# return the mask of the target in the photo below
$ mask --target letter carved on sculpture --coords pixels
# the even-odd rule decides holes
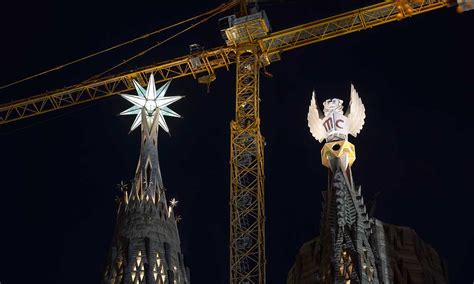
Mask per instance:
[[[308,114],[308,125],[313,136],[321,143],[324,139],[328,142],[343,140],[347,140],[347,136],[350,134],[356,137],[364,125],[365,115],[365,108],[358,94],[353,85],[351,85],[351,100],[348,109],[344,115],[343,110],[343,101],[339,99],[331,99],[327,100],[322,104],[324,105],[323,114],[320,113],[317,107],[314,90]]]

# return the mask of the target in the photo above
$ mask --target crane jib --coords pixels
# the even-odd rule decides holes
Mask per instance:
[[[199,53],[181,57],[126,73],[111,76],[59,90],[42,94],[25,99],[11,102],[0,105],[0,125],[30,117],[111,96],[133,89],[131,80],[134,79],[144,85],[150,73],[154,74],[157,82],[160,82],[187,76],[192,76],[197,79],[202,75],[214,75],[216,69],[224,68],[228,69],[231,64],[235,63],[235,46],[226,46],[203,51]],[[358,31],[395,21],[411,16],[453,5],[453,3],[440,0],[425,0],[410,2],[406,1],[407,5],[400,5],[401,0],[396,2],[384,2],[294,27],[270,34],[264,37],[252,40],[259,46],[262,64],[267,65],[280,59],[280,53],[286,51]],[[196,56],[201,64],[195,64]]]

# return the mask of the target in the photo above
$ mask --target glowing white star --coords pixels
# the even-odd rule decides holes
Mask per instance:
[[[170,203],[171,207],[175,208],[177,205],[179,201],[174,198],[173,197],[170,201]]]
[[[120,115],[137,115],[131,127],[130,131],[132,131],[142,123],[141,114],[145,110],[147,125],[151,126],[155,116],[159,115],[159,124],[165,131],[169,133],[168,127],[163,116],[182,117],[167,106],[184,97],[182,96],[175,96],[165,97],[165,94],[171,82],[172,81],[168,81],[157,90],[153,74],[151,74],[146,91],[142,86],[139,85],[137,81],[133,80],[133,83],[138,94],[138,96],[135,95],[121,94],[121,96],[130,102],[135,105],[120,113]]]

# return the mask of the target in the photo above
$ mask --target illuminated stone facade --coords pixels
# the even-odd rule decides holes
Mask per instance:
[[[351,153],[343,153],[341,157],[338,152],[324,150],[329,146],[328,142],[322,150],[323,163],[329,170],[329,181],[328,190],[323,192],[323,207],[321,221],[321,235],[302,246],[294,264],[288,275],[287,284],[334,283],[417,283],[421,284],[430,283],[448,283],[447,269],[444,263],[433,248],[423,242],[412,229],[383,223],[368,214],[361,191],[361,187],[355,187],[352,177],[350,163],[346,162]]]
[[[388,283],[417,283],[421,284],[430,283],[436,283],[440,284],[449,282],[447,268],[445,263],[431,246],[423,242],[413,229],[406,227],[399,226],[383,223],[389,269],[388,272],[390,279]],[[295,262],[288,273],[287,284],[306,284],[321,283],[320,275],[321,251],[321,247],[320,238],[318,237],[309,241],[302,246],[297,254]]]
[[[321,222],[321,257],[320,268],[318,277],[321,283],[386,283],[389,278],[387,274],[386,255],[383,230],[379,231],[376,221],[369,218],[361,192],[360,186],[356,188],[354,184],[350,164],[346,162],[351,153],[345,153],[340,156],[328,151],[327,155],[329,178],[328,190],[323,192],[324,201]],[[346,141],[345,143],[353,145]]]
[[[343,114],[342,100],[332,99],[324,101],[324,115],[320,114],[317,106],[314,91],[308,114],[308,125],[311,133],[318,142],[326,141],[321,151],[322,164],[328,168],[328,189],[323,192],[323,203],[320,236],[303,245],[288,275],[287,284],[334,283],[348,284],[355,283],[379,284],[394,283],[448,283],[446,267],[432,248],[421,241],[412,229],[382,223],[368,214],[360,186],[356,187],[352,175],[351,167],[356,158],[355,147],[348,140],[348,135],[357,136],[365,122],[365,108],[355,88],[351,85],[351,99],[348,110]]]
[[[142,140],[141,155],[134,182],[130,191],[125,190],[123,196],[119,201],[118,213],[115,233],[103,283],[108,284],[185,284],[189,283],[189,271],[185,266],[180,247],[180,240],[175,216],[173,210],[173,206],[168,205],[159,167],[157,146],[157,134],[158,126],[154,132],[142,131]],[[142,128],[147,128],[147,123],[142,123]],[[157,119],[153,122],[157,124]]]
[[[386,224],[370,216],[365,205],[360,186],[356,187],[353,180],[351,166],[355,159],[355,147],[346,140],[325,143],[321,152],[323,165],[327,167],[329,176],[328,190],[323,192],[323,204],[321,220],[321,236],[303,245],[288,276],[287,284],[332,283],[342,283],[346,284],[355,283],[448,283],[446,268],[435,251],[421,240],[412,229]]]
[[[173,209],[177,203],[174,199],[168,204],[162,179],[158,158],[158,131],[160,126],[166,131],[168,130],[163,116],[172,112],[166,106],[173,97],[163,97],[169,84],[166,84],[156,92],[153,76],[146,91],[134,82],[139,96],[134,97],[127,95],[140,103],[138,107],[133,107],[124,114],[137,114],[139,121],[135,120],[131,130],[141,124],[141,144],[140,157],[137,168],[134,181],[130,190],[124,189],[119,202],[115,232],[103,280],[103,284],[190,284],[189,271],[184,262],[180,247],[180,240],[177,225],[177,219],[174,214]],[[166,103],[163,110],[159,103],[160,99]],[[150,110],[148,102],[153,102],[158,101]],[[144,107],[139,107],[143,100]]]

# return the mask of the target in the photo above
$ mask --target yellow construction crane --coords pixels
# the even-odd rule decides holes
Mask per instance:
[[[458,0],[459,3],[440,0],[398,0],[384,2],[313,22],[276,32],[270,34],[270,26],[264,11],[247,10],[246,1],[241,1],[241,13],[223,18],[219,21],[226,46],[205,50],[197,48],[191,54],[137,70],[93,80],[73,86],[17,101],[0,105],[0,125],[26,118],[126,92],[133,89],[132,79],[145,86],[148,76],[153,73],[157,82],[161,82],[186,76],[192,76],[200,82],[209,84],[216,78],[215,73],[217,69],[224,68],[228,70],[232,64],[236,63],[236,88],[235,119],[231,122],[230,155],[231,179],[230,184],[230,282],[244,284],[265,283],[264,174],[264,139],[260,133],[259,96],[259,79],[260,69],[280,59],[283,52],[336,37],[374,27],[445,7],[458,5],[458,11],[472,9],[472,0]]]

